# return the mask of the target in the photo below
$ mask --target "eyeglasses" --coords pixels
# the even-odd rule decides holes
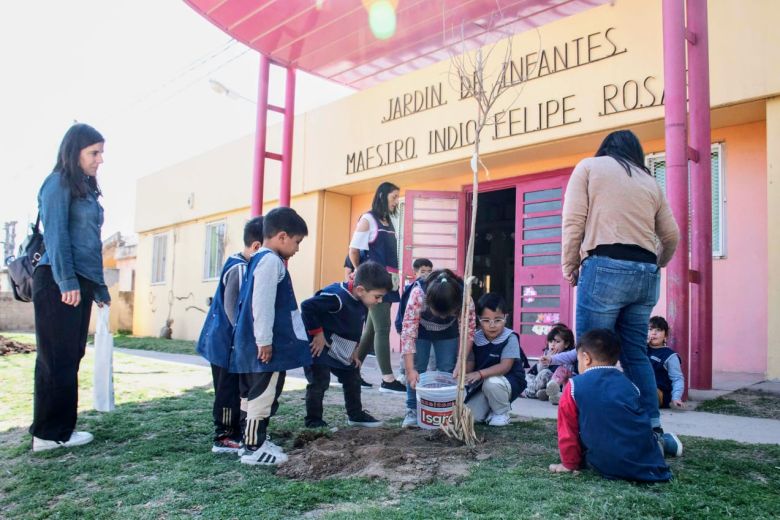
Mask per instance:
[[[506,322],[506,318],[504,317],[502,318],[497,318],[491,319],[485,318],[481,318],[480,317],[479,322],[484,326],[500,325]]]

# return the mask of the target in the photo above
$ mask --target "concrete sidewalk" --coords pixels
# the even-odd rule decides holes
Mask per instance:
[[[780,445],[780,421],[776,420],[744,417],[698,412],[690,410],[661,410],[662,427],[668,431],[683,435],[735,441],[747,443]],[[712,399],[740,388],[754,385],[759,390],[779,392],[780,382],[765,382],[757,384],[760,378],[754,374],[717,373],[713,385],[716,390],[706,391],[691,391],[691,397],[700,400]],[[557,419],[557,407],[547,402],[530,399],[516,399],[512,406],[512,416],[519,417],[550,419]],[[208,362],[196,355],[173,354],[150,351],[116,348],[115,351],[130,355],[170,362],[209,367]],[[376,392],[381,378],[374,356],[369,356],[366,360],[362,372],[363,378],[375,385],[369,392]],[[288,377],[297,389],[306,382],[302,369],[288,371]],[[399,354],[394,352],[391,356],[393,368],[397,371],[400,359]],[[393,407],[400,406],[399,416],[402,412],[401,396],[397,396],[399,403],[393,403]],[[693,401],[690,405],[695,406],[698,401]]]

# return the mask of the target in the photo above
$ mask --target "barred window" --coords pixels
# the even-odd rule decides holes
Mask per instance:
[[[714,257],[725,257],[725,196],[723,162],[722,157],[723,149],[722,143],[716,143],[712,145],[710,157],[711,162],[712,188],[712,249]],[[646,158],[646,164],[660,186],[666,191],[666,166],[664,153],[649,154]],[[689,233],[691,228],[690,211],[689,209]]]

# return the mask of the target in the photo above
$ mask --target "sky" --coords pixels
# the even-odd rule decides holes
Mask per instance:
[[[16,219],[16,245],[22,241],[37,213],[37,192],[43,180],[52,171],[60,141],[73,121],[89,123],[106,137],[104,163],[98,173],[105,211],[104,238],[116,232],[133,233],[136,180],[215,147],[254,132],[259,55],[209,23],[181,0],[41,0],[9,3],[0,19],[0,165],[0,224]],[[348,88],[299,72],[297,80],[296,109],[299,113],[350,94]],[[281,70],[272,68],[270,102],[283,105],[284,76]],[[214,78],[240,97],[216,94],[208,82]],[[0,227],[0,242],[5,239]]]

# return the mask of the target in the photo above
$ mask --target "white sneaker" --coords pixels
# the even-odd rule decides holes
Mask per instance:
[[[551,404],[556,405],[559,403],[561,394],[561,389],[559,384],[555,381],[550,381],[546,386],[546,393],[548,397]]]
[[[68,441],[54,441],[42,439],[33,436],[33,451],[38,452],[56,449],[62,447],[71,447],[83,445],[90,443],[94,438],[92,434],[87,432],[73,431]]]
[[[505,426],[510,424],[510,419],[508,414],[493,414],[489,420],[488,423],[489,426]]]
[[[486,424],[489,424],[493,417],[493,413],[491,412],[490,411],[484,420],[485,425]]]
[[[402,424],[402,428],[406,428],[417,427],[417,414],[416,410],[407,409]]]
[[[269,441],[265,441],[259,448],[253,451],[245,447],[244,454],[240,457],[240,462],[244,464],[255,465],[278,465],[288,461],[288,457],[280,448]]]

